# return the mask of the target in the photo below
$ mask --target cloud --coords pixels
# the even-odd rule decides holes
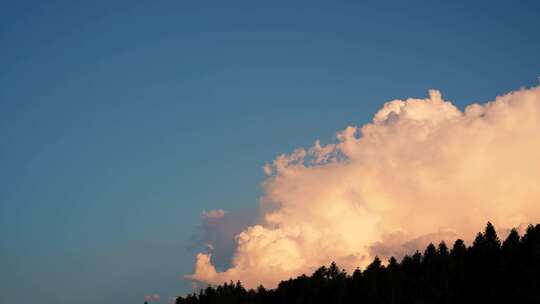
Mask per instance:
[[[192,248],[212,255],[214,265],[219,269],[223,269],[229,267],[235,250],[235,236],[247,227],[256,224],[258,217],[257,209],[253,208],[251,209],[242,209],[226,212],[222,209],[207,211],[203,211],[201,215],[201,223],[196,232],[192,237]]]
[[[220,209],[216,210],[212,210],[207,212],[206,210],[203,210],[201,217],[204,219],[218,219],[224,217],[225,213],[224,210]]]
[[[450,102],[443,100],[440,91],[430,90],[428,98],[389,101],[376,113],[372,122],[363,126],[350,126],[337,133],[335,142],[322,146],[318,140],[311,148],[300,148],[289,154],[282,154],[263,168],[268,178],[263,183],[263,195],[260,201],[261,219],[240,232],[234,238],[234,252],[229,267],[221,271],[216,269],[212,252],[198,253],[194,273],[188,277],[196,281],[214,284],[240,280],[249,288],[262,284],[272,288],[282,279],[314,271],[318,267],[334,261],[349,271],[367,265],[377,254],[381,257],[398,256],[424,246],[429,242],[443,239],[450,243],[459,237],[468,240],[490,220],[502,231],[540,220],[540,95],[540,86],[509,93],[485,104],[471,104],[461,111]]]
[[[160,295],[156,294],[152,294],[154,295],[146,295],[144,298],[144,300],[148,302],[155,301],[159,301],[160,299]]]

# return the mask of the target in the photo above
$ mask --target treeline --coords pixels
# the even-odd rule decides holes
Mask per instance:
[[[471,247],[467,247],[462,240],[457,240],[450,249],[443,241],[437,246],[430,244],[423,253],[418,252],[405,256],[399,263],[393,256],[385,267],[377,257],[364,271],[357,269],[350,275],[333,263],[328,267],[321,267],[310,276],[304,275],[281,282],[276,289],[267,289],[263,287],[247,290],[239,282],[204,288],[199,293],[177,298],[176,304],[229,304],[244,303],[248,304],[329,303],[503,303],[540,303],[540,225],[529,226],[525,234],[521,237],[516,230],[512,230],[502,245],[492,224],[488,223],[483,233],[478,233]]]

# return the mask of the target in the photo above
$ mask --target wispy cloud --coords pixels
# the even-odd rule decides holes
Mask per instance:
[[[204,219],[218,219],[224,217],[225,213],[225,211],[221,209],[217,209],[217,210],[206,211],[206,210],[203,211],[201,217]]]
[[[156,294],[152,294],[154,295],[146,295],[144,298],[145,301],[150,302],[155,301],[159,301],[160,299],[160,295]]]

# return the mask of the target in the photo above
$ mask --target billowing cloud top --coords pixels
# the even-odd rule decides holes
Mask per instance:
[[[262,284],[271,288],[284,278],[311,272],[321,265],[334,261],[349,271],[370,262],[376,254],[382,257],[397,256],[436,241],[470,237],[490,220],[501,230],[527,223],[536,222],[540,219],[540,104],[540,87],[512,92],[485,104],[472,104],[462,112],[449,102],[443,100],[439,91],[431,90],[427,99],[394,100],[386,103],[375,115],[372,123],[359,127],[350,126],[338,133],[336,143],[321,146],[318,141],[310,149],[298,149],[291,154],[279,156],[263,168],[269,178],[263,183],[264,193],[260,203],[262,218],[258,224],[250,226],[236,236],[236,248],[230,268],[219,273],[211,262],[211,253],[199,253],[191,279],[212,284],[240,280],[249,288]]]

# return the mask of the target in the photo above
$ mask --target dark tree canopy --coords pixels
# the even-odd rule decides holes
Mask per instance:
[[[522,238],[514,228],[502,244],[492,224],[488,223],[483,233],[478,233],[471,247],[467,247],[462,240],[456,240],[450,250],[444,241],[437,246],[429,244],[423,254],[417,251],[411,255],[405,255],[400,263],[392,256],[386,265],[377,257],[363,271],[358,267],[350,276],[334,262],[327,267],[322,266],[310,276],[304,275],[283,281],[274,289],[266,289],[261,285],[255,290],[246,290],[240,282],[235,283],[231,282],[216,287],[210,286],[195,294],[177,298],[176,304],[247,304],[330,303],[334,304],[347,303],[491,303],[540,303],[540,225],[529,226]]]

